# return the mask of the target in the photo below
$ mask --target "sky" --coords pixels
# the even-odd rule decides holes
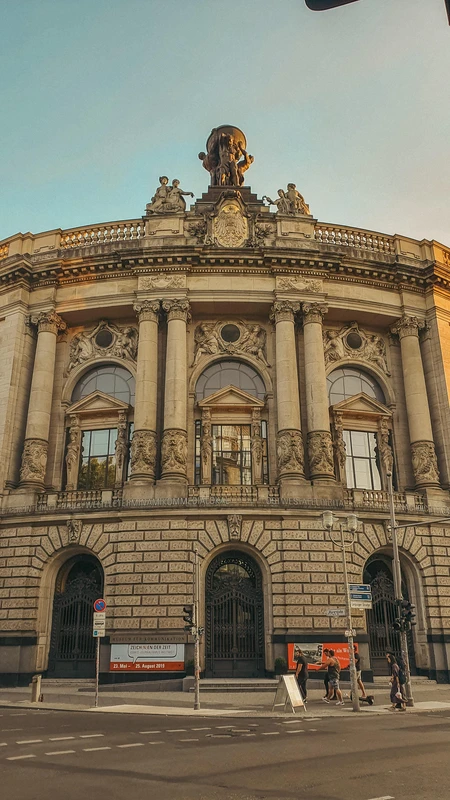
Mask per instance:
[[[157,187],[160,174],[180,179],[182,188],[198,196],[207,189],[209,177],[197,157],[212,127],[230,123],[244,130],[255,161],[245,178],[256,194],[273,196],[290,181],[295,183],[319,221],[437,240],[450,246],[450,32],[443,0],[364,0],[326,12],[310,12],[301,0],[0,0],[0,156],[0,240],[21,231],[35,232],[140,217]]]

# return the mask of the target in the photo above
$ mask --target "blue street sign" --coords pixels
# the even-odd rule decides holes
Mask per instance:
[[[362,600],[371,601],[372,599],[372,595],[371,593],[351,592],[350,595],[350,599],[353,600]]]
[[[369,584],[354,584],[350,583],[349,586],[350,592],[371,593],[371,585]]]

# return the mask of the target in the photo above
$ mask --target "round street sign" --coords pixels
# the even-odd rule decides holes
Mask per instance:
[[[101,598],[94,601],[94,610],[97,612],[101,612],[105,611],[106,607],[106,604],[105,599]]]

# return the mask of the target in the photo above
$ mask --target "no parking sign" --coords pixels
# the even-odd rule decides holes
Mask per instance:
[[[106,608],[106,603],[104,599],[102,598],[98,598],[100,599],[95,600],[93,606],[94,604],[94,611],[97,612],[104,612]]]

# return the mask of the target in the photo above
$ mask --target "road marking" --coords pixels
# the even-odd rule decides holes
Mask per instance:
[[[7,746],[7,742],[1,742],[0,745],[0,747]]]
[[[127,748],[139,746],[144,746],[144,743],[127,743],[129,744],[125,744],[117,745],[118,748]]]
[[[182,738],[184,739],[179,739],[180,742],[186,742],[199,741],[199,739],[197,738]]]
[[[232,727],[231,730],[232,733],[248,733],[251,731],[247,728],[248,729],[239,729]]]
[[[99,746],[101,747],[84,748],[82,749],[86,752],[92,752],[97,751],[113,749],[109,746]]]
[[[59,741],[72,740],[76,737],[72,736],[64,736],[60,737],[49,737],[49,740],[52,741]]]
[[[394,797],[390,796],[382,796],[384,797],[372,798],[369,800],[394,800]]]
[[[151,734],[151,735],[155,734],[159,734],[162,732],[157,730],[156,731],[150,730],[146,731],[139,731],[139,733],[143,735],[147,735]]]
[[[196,731],[211,730],[211,727],[194,727],[189,730]]]
[[[19,744],[27,744],[40,743],[44,740],[40,739],[35,739],[31,740],[17,740],[16,743]]]
[[[26,716],[26,713],[15,713],[10,715],[11,717]]]
[[[164,744],[165,743],[160,740],[158,741],[150,741],[147,743],[154,745]]]
[[[241,735],[244,737],[256,737],[256,734],[254,733],[245,733]]]
[[[276,731],[272,732],[262,732],[262,735],[280,735],[280,732]]]
[[[167,732],[187,732],[187,729],[167,729],[166,733]]]
[[[11,729],[1,729],[3,733],[4,732],[14,732],[21,731],[24,729],[20,728],[15,728]]]
[[[230,730],[234,727],[231,725],[225,725],[221,726],[215,726],[217,730],[218,729],[230,729]]]
[[[102,737],[105,735],[103,734],[100,733],[96,734],[90,734],[80,735],[80,738],[93,738]]]
[[[63,750],[61,751],[54,751],[46,752],[45,755],[52,756],[54,755],[71,754],[75,753],[75,750]]]
[[[31,758],[35,758],[36,756],[32,754],[25,754],[27,755],[23,755],[12,757],[7,757],[7,760],[17,760]]]
[[[301,732],[305,732],[305,730],[301,729],[295,729],[297,730],[292,730],[286,731],[286,733],[291,734],[293,734]]]
[[[298,724],[297,721],[298,720],[291,720],[287,721],[284,721],[280,724],[287,725],[294,724]]]

